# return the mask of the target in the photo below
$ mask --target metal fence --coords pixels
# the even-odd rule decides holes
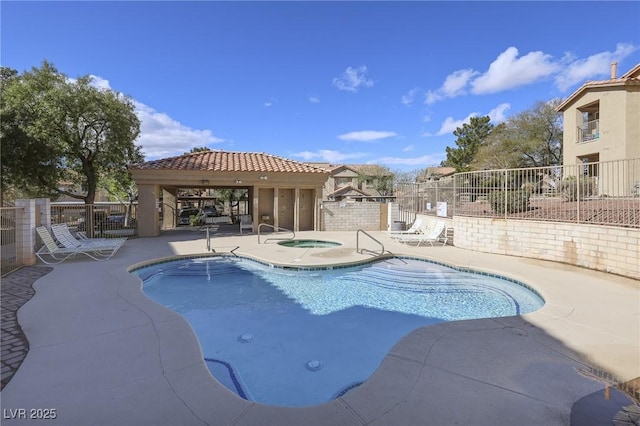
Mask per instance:
[[[113,238],[137,236],[137,202],[130,205],[124,205],[120,203],[98,203],[90,205],[78,203],[63,203],[53,202],[51,205],[51,224],[58,224],[65,223],[73,231],[81,231],[92,237]]]
[[[18,222],[19,215],[23,214],[24,209],[19,207],[0,207],[0,245],[1,275],[3,276],[16,269],[22,266],[17,255],[16,226]]]
[[[402,220],[410,222],[416,213],[439,215],[450,217],[454,215],[494,218],[596,224],[640,228],[640,159],[587,163],[578,165],[480,171],[476,172],[459,173],[450,178],[432,182],[399,185],[396,194]],[[439,202],[443,207],[438,211]]]
[[[396,200],[399,210],[399,220],[408,224],[414,220],[416,214],[438,215],[438,206],[440,206],[439,214],[442,216],[452,217],[454,213],[455,188],[454,177],[452,176],[437,180],[420,183],[416,183],[398,184],[396,188]]]

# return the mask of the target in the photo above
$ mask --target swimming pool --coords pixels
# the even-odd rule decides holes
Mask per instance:
[[[198,337],[208,367],[216,379],[243,398],[273,405],[292,406],[307,406],[329,401],[356,387],[373,373],[389,350],[405,335],[422,326],[453,320],[516,315],[534,311],[544,305],[542,299],[532,291],[514,282],[491,276],[458,271],[447,266],[410,258],[392,258],[347,268],[315,269],[276,268],[247,259],[221,257],[184,259],[138,269],[135,273],[143,280],[143,291],[152,299],[180,313],[188,320]]]

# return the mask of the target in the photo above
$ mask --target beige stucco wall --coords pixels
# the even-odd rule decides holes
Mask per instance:
[[[159,196],[160,192],[160,186],[156,184],[138,184],[138,235],[141,237],[150,237],[159,235],[160,231],[159,212],[160,205],[160,200]]]
[[[625,110],[627,127],[626,134],[626,139],[628,142],[626,145],[627,152],[626,153],[626,158],[640,158],[640,87],[636,87],[633,92],[630,92],[626,98],[626,108]]]
[[[162,208],[163,214],[162,221],[161,225],[162,229],[169,229],[173,228],[177,226],[177,194],[176,196],[177,191],[174,189],[169,190],[163,189],[162,196],[163,204]]]
[[[640,279],[640,229],[564,223],[508,220],[454,216],[455,247],[483,252],[555,261]]]
[[[563,116],[564,120],[563,145],[565,165],[579,164],[578,157],[599,153],[599,161],[609,161],[640,157],[640,87],[632,86],[631,87],[601,88],[591,90],[578,99],[566,109]],[[590,141],[578,143],[578,127],[582,122],[582,115],[579,109],[599,100],[599,138]]]

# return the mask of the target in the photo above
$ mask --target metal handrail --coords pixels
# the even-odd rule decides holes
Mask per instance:
[[[267,241],[274,240],[291,240],[295,239],[295,232],[292,230],[287,229],[268,224],[269,223],[260,223],[258,226],[258,244],[262,243],[261,242],[260,240],[261,232],[261,226],[265,226],[269,227],[273,229],[277,232],[282,231],[286,231],[290,232],[294,235],[293,236],[289,238],[279,238],[275,237],[271,238],[267,238],[264,242],[265,244]]]
[[[210,229],[208,226],[206,229],[206,241],[207,251],[212,251],[210,252],[216,253],[216,249],[211,248],[211,242]],[[240,248],[239,246],[235,246],[234,248],[228,252],[232,254],[236,257],[240,257],[234,251]]]
[[[388,251],[386,250],[385,249],[384,244],[375,238],[365,231],[361,229],[358,229],[357,232],[356,245],[356,249],[357,253],[361,254],[366,251],[377,255],[381,255]],[[359,246],[359,238],[361,232],[377,243],[381,246],[382,250],[380,253],[378,253],[372,250],[366,249],[360,249]]]

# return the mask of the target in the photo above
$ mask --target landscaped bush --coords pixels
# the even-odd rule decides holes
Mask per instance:
[[[494,213],[505,213],[505,196],[506,198],[506,205],[507,213],[516,213],[526,211],[529,209],[529,205],[530,191],[521,189],[517,190],[499,191],[491,191],[488,196],[488,200]]]
[[[576,201],[578,198],[578,194],[581,199],[595,194],[595,178],[581,177],[578,185],[578,179],[574,176],[570,176],[558,183],[557,190],[564,201]]]

